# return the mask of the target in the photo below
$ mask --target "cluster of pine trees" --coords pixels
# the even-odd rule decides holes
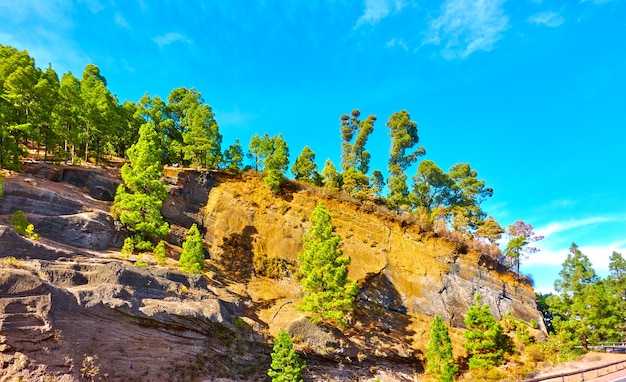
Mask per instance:
[[[107,81],[96,65],[88,64],[79,79],[69,71],[60,77],[50,65],[44,71],[35,66],[35,61],[28,53],[0,44],[0,168],[18,168],[28,146],[43,151],[44,157],[57,161],[101,161],[110,154],[136,161],[123,172],[125,186],[119,192],[114,213],[132,233],[135,242],[140,248],[167,229],[155,212],[163,198],[163,187],[157,185],[157,175],[162,166],[178,164],[236,171],[248,168],[263,172],[266,185],[274,192],[279,193],[288,169],[296,180],[347,194],[358,199],[384,204],[398,212],[407,211],[428,221],[437,231],[457,233],[464,238],[476,238],[493,249],[490,254],[519,272],[519,262],[523,254],[531,252],[532,234],[508,227],[509,246],[501,253],[497,246],[505,230],[479,206],[494,193],[467,163],[458,163],[445,172],[431,160],[417,161],[427,152],[419,143],[417,124],[405,110],[392,114],[386,123],[390,139],[390,147],[386,179],[381,169],[370,169],[371,154],[367,149],[367,142],[375,127],[377,116],[369,115],[362,120],[359,109],[340,116],[341,157],[339,170],[329,158],[319,171],[313,150],[306,145],[290,167],[289,146],[281,134],[274,136],[255,134],[250,140],[246,151],[238,139],[226,149],[222,149],[222,137],[212,109],[197,90],[183,87],[172,90],[166,100],[146,94],[138,102],[128,101],[121,103],[107,87]],[[137,184],[131,179],[145,176],[154,183],[150,186]],[[140,213],[131,211],[138,203],[150,206]],[[147,218],[150,223],[139,228],[133,223]],[[406,171],[417,163],[417,171],[411,178]],[[141,141],[142,128],[150,136]]]
[[[538,301],[543,313],[547,328],[559,342],[562,349],[573,349],[577,346],[582,347],[586,350],[590,344],[596,344],[604,342],[623,342],[626,328],[626,261],[620,253],[612,252],[609,263],[609,273],[607,278],[602,278],[597,275],[588,257],[573,243],[559,273],[559,278],[555,282],[555,294],[538,294]]]

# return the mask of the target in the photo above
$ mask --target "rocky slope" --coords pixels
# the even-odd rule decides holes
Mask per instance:
[[[161,210],[171,225],[168,266],[138,267],[117,252],[123,238],[108,212],[118,182],[114,172],[71,167],[31,166],[24,174],[8,176],[0,203],[0,381],[25,380],[117,380],[121,381],[236,380],[267,380],[265,372],[270,360],[269,340],[281,327],[289,329],[307,362],[307,380],[414,380],[421,370],[430,315],[439,314],[451,324],[453,340],[460,338],[463,314],[478,291],[499,318],[508,311],[525,320],[543,321],[535,306],[533,289],[505,272],[500,272],[482,255],[407,224],[403,218],[384,213],[373,206],[345,200],[295,184],[288,184],[284,194],[276,197],[266,190],[257,176],[168,169],[169,195]],[[343,332],[311,324],[295,307],[303,292],[292,274],[311,210],[321,201],[331,213],[345,254],[351,257],[350,277],[358,281],[362,292],[350,327]],[[195,222],[201,227],[209,254],[204,277],[182,274],[174,266],[187,228]],[[43,238],[38,241],[25,240],[6,225],[12,212],[22,208]],[[154,261],[146,254],[141,260]]]

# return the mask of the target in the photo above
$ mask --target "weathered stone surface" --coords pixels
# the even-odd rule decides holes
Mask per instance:
[[[76,186],[85,191],[92,197],[98,200],[109,201],[113,201],[117,188],[121,182],[119,179],[113,177],[103,169],[89,168],[74,166],[36,165],[24,166],[24,172],[44,178],[54,182],[65,182]]]
[[[198,275],[189,275],[161,268],[142,268],[125,266],[118,261],[100,260],[80,257],[69,261],[15,263],[18,268],[0,268],[0,348],[0,359],[8,365],[18,362],[20,355],[28,355],[30,366],[18,373],[6,374],[0,370],[0,381],[7,377],[19,377],[33,381],[43,374],[63,376],[78,381],[86,358],[91,356],[98,368],[98,376],[114,381],[141,380],[187,380],[189,375],[206,375],[209,366],[219,368],[220,359],[216,365],[197,360],[199,355],[211,359],[210,347],[221,348],[228,346],[221,341],[231,341],[234,317],[241,314],[241,301],[231,294],[227,300],[217,297],[208,287],[204,278]]]
[[[31,216],[30,221],[36,228],[37,233],[43,237],[49,238],[59,242],[81,248],[100,250],[105,250],[119,243],[121,234],[117,231],[112,217],[108,214],[101,211],[95,211],[69,215],[55,216]]]
[[[18,259],[27,259],[34,258],[50,260],[69,255],[70,252],[60,249],[51,247],[44,245],[40,242],[28,240],[16,233],[11,227],[4,225],[0,225],[0,257],[14,257]]]
[[[331,214],[336,231],[341,237],[341,247],[345,255],[352,258],[348,274],[363,286],[361,298],[397,312],[430,316],[438,314],[455,326],[463,327],[463,316],[468,307],[474,303],[473,294],[480,293],[498,319],[508,311],[529,322],[531,318],[540,323],[543,319],[536,307],[535,296],[532,287],[516,280],[511,272],[504,270],[498,271],[486,257],[473,250],[465,251],[457,244],[436,236],[431,232],[422,232],[416,227],[407,227],[398,219],[375,213],[364,213],[361,205],[342,201],[309,191],[305,188],[282,197],[274,195],[262,185],[262,180],[254,175],[219,183],[210,190],[203,217],[200,221],[206,230],[205,239],[210,245],[210,253],[217,258],[233,259],[233,253],[224,251],[230,241],[244,237],[251,243],[252,256],[240,256],[252,263],[255,256],[264,255],[283,258],[294,261],[302,250],[302,235],[308,226],[308,218],[318,202],[323,203]],[[247,264],[239,264],[242,269]]]

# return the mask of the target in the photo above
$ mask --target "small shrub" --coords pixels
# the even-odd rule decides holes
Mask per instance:
[[[253,266],[255,275],[276,279],[281,279],[290,275],[297,271],[295,264],[285,259],[276,257],[268,258],[268,256],[264,254],[254,256],[253,261]]]
[[[134,243],[132,238],[131,237],[127,237],[124,241],[124,242],[123,246],[121,250],[121,254],[123,258],[128,258],[134,251]]]
[[[145,267],[149,265],[150,264],[145,261],[144,262],[143,256],[140,254],[138,257],[138,258],[134,263],[135,266],[141,267]]]
[[[10,224],[17,233],[22,236],[26,236],[26,230],[29,224],[26,216],[22,210],[18,210],[13,213],[12,218],[10,221]]]
[[[531,318],[530,323],[531,328],[535,329],[539,329],[539,325],[533,318],[532,320]]]
[[[81,374],[83,378],[89,379],[93,381],[95,377],[99,374],[100,370],[100,366],[96,362],[98,357],[94,355],[95,356],[88,356],[86,353],[82,361]]]
[[[166,265],[167,253],[165,247],[165,243],[161,240],[158,245],[155,248],[153,254],[156,259],[157,259],[157,264],[161,266],[162,266]]]
[[[233,324],[237,330],[243,330],[247,325],[246,323],[241,317],[235,316],[233,320]]]
[[[27,228],[26,226],[25,236],[30,239],[35,240],[39,240],[40,237],[39,236],[34,230],[34,225],[32,224],[28,224]]]

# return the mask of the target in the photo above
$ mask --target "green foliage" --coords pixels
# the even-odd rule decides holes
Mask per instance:
[[[341,190],[342,184],[341,176],[330,159],[327,159],[321,175],[323,180],[323,184],[325,188],[333,191],[337,191]]]
[[[454,378],[454,374],[458,373],[458,365],[454,362],[454,358],[452,350],[452,346],[447,327],[439,315],[435,315],[430,327],[431,331],[426,355],[427,361],[427,371],[435,377],[440,382],[452,382]]]
[[[464,320],[467,330],[464,334],[466,341],[464,344],[469,356],[469,364],[470,368],[477,368],[488,369],[495,366],[499,366],[502,362],[504,353],[508,348],[508,338],[502,332],[502,328],[497,322],[489,309],[489,305],[482,303],[480,295],[476,293],[475,300],[475,305],[471,306],[466,313]]]
[[[234,171],[238,171],[242,169],[243,165],[244,151],[238,139],[236,139],[234,144],[231,145],[228,149],[224,151],[223,158],[224,165],[227,170]]]
[[[508,260],[508,264],[511,266],[519,273],[520,262],[524,255],[538,252],[538,248],[530,246],[530,244],[543,239],[543,236],[536,235],[533,230],[533,226],[522,221],[519,220],[509,226],[507,230],[507,235],[510,239],[504,251],[504,255]]]
[[[410,116],[406,110],[402,110],[391,115],[386,125],[390,129],[389,134],[391,138],[391,144],[388,168],[390,176],[388,180],[389,188],[388,200],[392,206],[397,206],[408,203],[408,187],[406,182],[407,176],[405,172],[407,168],[417,161],[417,157],[425,155],[425,147],[420,147],[410,153],[406,152],[419,143],[417,123],[410,120]]]
[[[0,173],[0,198],[3,194],[3,187],[4,181],[5,183],[4,177],[2,173]]]
[[[318,183],[320,179],[317,169],[317,165],[315,162],[315,155],[313,151],[307,146],[305,146],[301,153],[295,161],[291,168],[291,171],[295,179],[301,181],[311,184],[318,185],[322,185]]]
[[[152,242],[156,239],[165,237],[169,230],[168,224],[164,221],[160,211],[163,200],[167,197],[166,185],[161,181],[162,167],[160,160],[161,152],[159,145],[159,138],[152,123],[145,123],[140,127],[139,140],[127,152],[131,164],[125,164],[122,168],[121,173],[124,183],[118,187],[111,210],[113,217],[121,222],[127,230],[131,233],[136,249],[145,250],[152,250]]]
[[[14,212],[10,221],[10,224],[17,233],[22,236],[26,236],[26,230],[29,224],[30,224],[26,216],[22,210],[18,210]]]
[[[588,257],[579,250],[574,242],[560,272],[560,277],[555,283],[555,289],[559,294],[546,297],[546,303],[554,317],[552,322],[556,335],[560,337],[564,345],[570,348],[581,345],[585,350],[590,342],[609,341],[616,341],[621,340],[621,334],[619,330],[624,321],[623,302],[622,298],[623,290],[617,290],[613,289],[612,279],[604,280],[599,279],[594,270]],[[617,260],[617,256],[612,259]]]
[[[217,168],[222,160],[221,146],[222,136],[219,132],[219,128],[210,105],[205,104],[200,92],[192,88],[181,87],[171,91],[168,100],[167,111],[172,124],[165,126],[170,132],[175,133],[172,137],[174,141],[180,142],[178,137],[182,137],[183,144],[181,148],[184,160],[189,161],[194,165],[210,168]]]
[[[127,237],[124,241],[123,245],[121,249],[121,253],[122,257],[127,258],[131,255],[132,255],[135,249],[134,242],[132,238],[131,237]]]
[[[417,173],[413,178],[413,185],[410,197],[411,202],[414,207],[423,207],[432,214],[437,213],[440,219],[444,220],[456,231],[465,234],[474,231],[483,225],[485,214],[479,206],[487,197],[492,197],[493,189],[485,187],[485,182],[477,179],[477,172],[471,168],[469,164],[457,164],[451,167],[448,173],[443,172],[435,163],[429,160],[424,160],[419,164]]]
[[[360,111],[355,109],[351,113],[349,117],[346,113],[340,117],[341,123],[342,153],[341,160],[342,176],[343,180],[342,185],[345,192],[352,196],[364,199],[368,197],[371,193],[368,174],[369,170],[370,153],[365,148],[366,143],[374,128],[374,123],[377,118],[373,115],[369,115],[365,121],[359,121]]]
[[[145,267],[149,265],[149,263],[144,260],[142,254],[140,254],[137,259],[134,263],[135,266],[141,267]]]
[[[154,256],[157,260],[157,264],[161,266],[163,266],[166,264],[167,254],[165,247],[165,242],[161,241],[160,241],[155,248],[153,254]]]
[[[196,224],[194,223],[188,231],[185,242],[183,244],[183,250],[180,256],[178,264],[182,271],[189,273],[201,273],[204,267],[205,254],[204,253],[202,237]]]
[[[28,224],[25,230],[25,232],[24,236],[30,239],[35,240],[39,240],[39,235],[36,233],[35,232],[34,225],[32,224]]]
[[[303,300],[298,309],[313,313],[312,321],[316,322],[324,321],[341,325],[345,325],[345,317],[353,307],[354,299],[358,291],[356,282],[352,282],[348,277],[347,268],[350,262],[350,258],[342,256],[342,252],[338,249],[340,237],[333,234],[333,229],[331,221],[331,217],[322,204],[318,204],[311,216],[311,225],[308,230],[303,236],[304,251],[297,257],[300,264],[300,271],[303,276],[302,283],[305,293]]]
[[[379,170],[373,170],[372,172],[371,179],[372,191],[375,197],[380,198],[384,187],[385,185],[384,177],[381,171]]]
[[[474,234],[479,237],[487,240],[489,243],[494,244],[502,237],[504,230],[500,225],[492,216],[488,216],[482,224],[478,228]]]
[[[302,382],[306,367],[306,363],[300,359],[300,358],[293,348],[293,344],[290,336],[284,329],[280,329],[279,333],[275,340],[271,356],[272,360],[268,374],[271,379],[272,377],[272,382]]]

